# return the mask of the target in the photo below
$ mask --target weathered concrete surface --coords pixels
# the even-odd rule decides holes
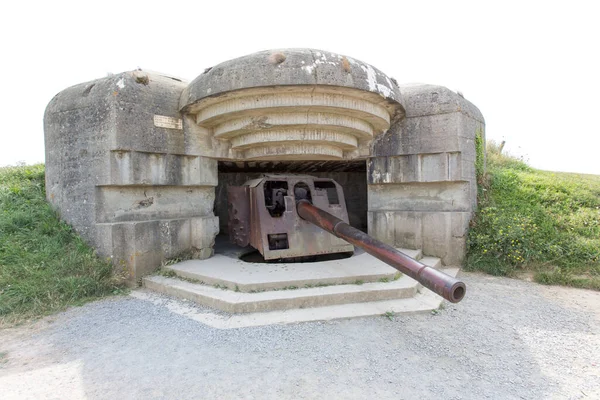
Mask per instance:
[[[367,91],[323,85],[317,86],[299,86],[251,88],[227,93],[221,96],[207,98],[184,108],[186,129],[195,130],[198,135],[217,140],[226,147],[219,152],[219,157],[255,160],[328,160],[368,157],[369,145],[374,136],[388,129],[393,119],[401,108],[401,104],[385,102],[382,97]]]
[[[411,299],[423,291],[422,285],[410,278],[401,274],[397,270],[358,248],[351,257],[317,262],[293,263],[279,263],[249,262],[240,260],[240,256],[252,252],[251,248],[241,248],[228,242],[225,237],[219,236],[216,247],[218,253],[209,260],[189,260],[165,267],[173,276],[151,276],[142,278],[144,287],[154,292],[165,294],[229,313],[250,313],[249,317],[239,320],[251,325],[267,323],[296,322],[312,320],[356,317],[380,313],[382,307],[391,307],[398,311],[411,312],[430,310],[439,306],[441,299],[437,295],[427,296],[427,301]],[[421,250],[397,249],[433,268],[441,268],[441,259],[433,257],[422,257]],[[287,310],[285,315],[272,312]],[[454,276],[459,270],[450,271]]]
[[[155,292],[169,295],[228,313],[253,313],[248,319],[279,323],[281,315],[271,319],[266,315],[253,314],[275,311],[290,310],[290,314],[285,319],[287,323],[306,321],[308,317],[322,319],[348,318],[354,316],[365,316],[365,310],[380,313],[383,301],[389,307],[393,306],[402,307],[405,312],[422,311],[423,302],[406,302],[402,300],[414,297],[425,290],[418,282],[406,276],[398,274],[397,270],[366,253],[360,251],[350,258],[310,263],[294,263],[265,264],[241,262],[233,253],[228,255],[217,255],[209,260],[195,260],[183,262],[167,267],[176,277],[152,276],[143,278],[144,287]],[[437,268],[441,266],[440,259],[431,257],[421,258],[421,250],[399,250],[431,267]],[[432,298],[431,302],[437,305],[428,309],[436,308],[442,300]],[[449,274],[454,277],[459,269],[452,269]],[[373,303],[362,308],[358,303]],[[354,314],[345,309],[356,309]],[[296,321],[292,315],[296,315],[300,319]]]
[[[225,62],[207,70],[192,82],[181,94],[180,108],[185,117],[186,127],[209,140],[214,137],[220,141],[219,156],[223,158],[233,158],[253,160],[328,160],[368,157],[369,145],[374,136],[388,129],[391,123],[404,115],[401,94],[396,83],[380,71],[367,64],[342,55],[310,49],[283,49],[256,53]]]
[[[339,165],[367,160],[367,172],[339,169],[333,177],[345,188],[351,224],[399,247],[421,248],[428,255],[441,257],[447,266],[462,263],[469,219],[476,206],[475,134],[484,135],[484,120],[477,107],[445,87],[426,85],[398,86],[395,81],[368,64],[343,55],[311,49],[284,49],[256,53],[223,63],[207,70],[189,84],[171,77],[143,71],[127,72],[71,87],[58,94],[47,107],[45,118],[47,197],[50,202],[75,229],[134,282],[166,259],[187,251],[201,258],[210,257],[219,222],[216,214],[226,220],[224,195],[227,183],[238,183],[262,171],[257,165],[288,163],[292,165]],[[218,172],[218,161],[248,166],[252,171]],[[318,170],[318,176],[326,176],[330,171]]]
[[[143,277],[144,286],[153,291],[192,301],[197,304],[217,309],[229,313],[255,313],[288,310],[300,310],[308,308],[325,307],[345,304],[356,307],[356,303],[375,302],[411,298],[417,294],[417,285],[406,277],[401,278],[397,281],[386,283],[347,284],[347,285],[262,292],[258,293],[239,293],[171,278],[158,276]]]
[[[439,212],[399,211],[370,211],[368,215],[369,232],[379,239],[396,247],[402,246],[412,248],[418,248],[422,245],[422,252],[427,255],[434,255],[441,258],[445,265],[461,265],[460,262],[466,253],[466,237],[472,212]]]
[[[475,170],[475,138],[478,133],[485,142],[485,122],[479,110],[461,96],[441,86],[425,85],[402,86],[401,87],[407,117],[396,123],[385,133],[373,140],[371,156],[368,162],[369,204],[369,233],[395,246],[421,248],[425,254],[440,257],[445,265],[461,265],[465,255],[469,220],[477,204],[477,186]]]
[[[270,290],[278,290],[293,287],[298,288],[327,285],[341,285],[353,283],[359,281],[367,283],[383,280],[390,281],[398,276],[397,270],[357,248],[352,257],[340,259],[332,259],[318,262],[288,263],[284,262],[278,263],[250,262],[240,260],[240,256],[252,251],[251,248],[241,248],[225,241],[220,235],[217,239],[216,250],[217,254],[209,260],[188,260],[164,267],[167,271],[171,271],[178,277],[239,292],[252,292]],[[421,250],[398,249],[404,253],[415,259],[422,259],[422,254]],[[426,258],[427,264],[436,268],[442,266],[436,262],[440,259]]]
[[[48,201],[59,211],[62,218],[97,249],[101,256],[111,257],[119,273],[123,272],[132,282],[156,268],[164,259],[186,252],[192,252],[198,257],[210,257],[214,237],[218,230],[218,219],[213,215],[214,189],[217,183],[217,162],[190,150],[194,138],[187,138],[181,127],[181,117],[178,111],[179,97],[186,83],[166,76],[133,70],[69,88],[56,95],[48,105],[44,119],[46,148],[46,188]]]
[[[224,62],[208,69],[189,84],[181,96],[181,108],[188,107],[202,99],[241,89],[276,86],[319,85],[346,87],[372,92],[393,102],[402,103],[402,97],[397,85],[386,75],[379,70],[368,64],[350,57],[322,50],[308,49],[275,49],[255,53]]]

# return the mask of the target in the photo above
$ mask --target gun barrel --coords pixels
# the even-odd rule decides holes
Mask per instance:
[[[330,233],[349,242],[350,243],[363,249],[370,254],[419,282],[425,287],[431,290],[450,302],[456,303],[462,300],[466,292],[466,285],[461,281],[431,267],[425,265],[390,246],[364,233],[325,211],[314,206],[310,201],[303,199],[297,202],[297,212],[300,217],[316,225]]]

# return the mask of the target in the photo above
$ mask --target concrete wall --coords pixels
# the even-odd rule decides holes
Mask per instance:
[[[46,148],[46,187],[48,200],[59,212],[62,218],[103,256],[112,258],[118,272],[123,272],[132,282],[156,268],[166,259],[188,251],[200,258],[210,257],[219,222],[213,213],[214,189],[217,183],[217,162],[189,149],[196,148],[197,137],[188,137],[177,123],[181,117],[178,110],[178,100],[186,83],[161,75],[136,71],[119,74],[69,88],[56,95],[48,105],[44,119]]]
[[[388,132],[377,137],[372,146],[372,155],[368,163],[368,217],[369,233],[397,247],[420,248],[425,254],[440,257],[445,265],[461,265],[466,251],[466,237],[471,216],[477,205],[477,185],[475,173],[475,136],[477,132],[484,136],[485,128],[483,116],[475,106],[457,94],[441,86],[425,85],[400,86],[406,109],[406,117],[392,126]]]

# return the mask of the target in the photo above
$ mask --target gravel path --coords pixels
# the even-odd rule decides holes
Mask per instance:
[[[126,296],[99,301],[20,328],[0,331],[0,396],[3,400],[20,398],[159,399],[297,398],[390,399],[570,399],[600,399],[600,293],[574,289],[542,286],[522,281],[461,273],[469,288],[467,298],[458,305],[448,304],[436,314],[368,318],[330,322],[224,330],[213,329],[169,310],[164,306]]]

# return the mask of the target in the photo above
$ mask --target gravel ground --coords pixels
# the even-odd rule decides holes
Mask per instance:
[[[600,293],[569,288],[547,287],[523,281],[461,273],[469,288],[467,298],[458,305],[447,304],[436,314],[371,318],[267,327],[217,330],[170,311],[164,306],[126,296],[95,302],[40,321],[32,325],[0,331],[0,396],[3,400],[16,398],[163,399],[293,398],[394,399],[547,399],[600,399]]]

